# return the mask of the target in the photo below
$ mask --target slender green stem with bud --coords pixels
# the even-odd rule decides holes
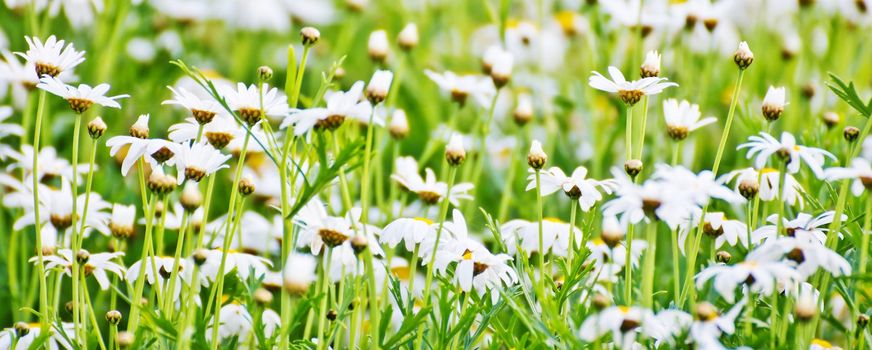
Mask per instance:
[[[40,90],[34,129],[32,169],[32,181],[34,220],[37,256],[37,274],[39,281],[39,308],[41,323],[41,331],[46,332],[54,320],[54,311],[49,309],[48,304],[46,277],[43,252],[42,237],[40,217],[39,184],[39,161],[38,159],[43,115],[45,111],[46,90]]]

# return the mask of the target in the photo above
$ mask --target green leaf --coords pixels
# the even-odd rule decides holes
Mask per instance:
[[[840,78],[833,73],[829,73],[831,80],[827,85],[838,97],[847,103],[856,111],[868,119],[872,114],[872,100],[865,104],[857,92],[853,82],[846,83]]]

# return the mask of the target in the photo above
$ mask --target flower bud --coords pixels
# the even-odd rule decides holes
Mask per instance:
[[[149,114],[144,114],[139,116],[136,122],[130,127],[129,132],[130,136],[142,139],[147,139],[149,136],[149,129],[148,125],[149,119]]]
[[[523,126],[532,120],[534,115],[534,111],[532,103],[532,98],[527,94],[519,94],[517,101],[517,105],[514,111],[513,115],[513,119],[518,126]]]
[[[30,328],[27,323],[23,322],[15,322],[14,327],[15,331],[19,338],[28,335],[30,331]]]
[[[801,321],[805,322],[809,321],[814,318],[817,314],[817,304],[814,297],[811,292],[801,292],[796,302],[795,307],[795,314],[797,318]]]
[[[849,126],[844,128],[843,134],[844,138],[849,142],[853,142],[857,140],[861,131],[857,128],[852,126]]]
[[[605,295],[598,293],[592,297],[592,305],[593,305],[595,309],[600,310],[604,309],[610,305],[611,303],[610,298]]]
[[[106,313],[105,317],[108,322],[112,325],[118,325],[122,319],[122,315],[120,311],[116,310],[111,310]]]
[[[257,288],[254,293],[254,299],[258,304],[263,305],[268,305],[272,303],[273,299],[273,294],[266,289],[262,288]]]
[[[153,171],[150,175],[147,183],[147,187],[155,194],[159,196],[165,195],[171,192],[176,188],[177,184],[176,178],[174,176],[165,174],[159,171]]]
[[[368,240],[365,236],[361,235],[354,235],[356,236],[352,237],[350,242],[352,247],[352,248],[356,254],[358,254],[364,251],[368,246]]]
[[[415,23],[408,23],[400,32],[398,36],[398,44],[401,49],[408,51],[415,48],[419,42],[419,36],[418,29]]]
[[[320,34],[319,30],[313,27],[303,27],[300,32],[302,40],[302,44],[305,46],[311,46],[318,42],[320,38]]]
[[[624,167],[625,171],[629,176],[634,178],[636,176],[643,170],[643,164],[641,160],[635,159],[630,159],[625,162]]]
[[[857,325],[859,329],[865,329],[867,326],[869,322],[870,318],[865,314],[859,314],[857,318]]]
[[[753,198],[758,194],[759,190],[759,183],[755,179],[747,178],[741,181],[738,186],[739,191],[742,196],[749,200]]]
[[[264,82],[270,80],[273,76],[273,70],[268,66],[259,66],[257,70],[258,76],[260,80],[260,81]]]
[[[198,266],[204,264],[208,257],[207,251],[204,249],[197,249],[192,253],[193,260]]]
[[[255,185],[253,181],[248,175],[239,180],[238,186],[238,190],[241,195],[246,196],[252,194],[255,190]]]
[[[448,163],[452,166],[458,166],[462,164],[466,157],[466,152],[463,144],[463,140],[461,136],[457,134],[452,135],[448,144],[445,151],[445,156]]]
[[[116,343],[122,348],[129,348],[135,342],[135,338],[133,334],[126,331],[122,331],[116,334]]]
[[[187,212],[191,213],[201,206],[203,199],[202,193],[200,191],[197,184],[193,182],[187,182],[184,187],[181,196],[179,200],[181,205]]]
[[[720,263],[725,263],[723,264],[729,263],[732,257],[730,253],[726,251],[718,251],[716,254],[716,261]]]
[[[107,128],[107,126],[101,117],[98,116],[89,122],[87,125],[88,132],[91,138],[95,140],[100,138],[105,132]]]
[[[784,111],[784,108],[786,104],[785,89],[784,87],[777,88],[770,86],[764,98],[762,106],[762,111],[763,115],[767,121],[772,122],[779,119]]]
[[[541,143],[537,140],[533,140],[527,157],[528,165],[535,170],[539,170],[543,168],[546,163],[548,158],[547,154],[543,151]]]
[[[738,68],[742,70],[747,69],[752,63],[754,59],[754,56],[748,45],[746,41],[742,41],[734,55],[734,61]]]
[[[608,220],[604,221],[602,230],[601,234],[601,238],[606,245],[611,248],[618,246],[625,237],[625,233],[616,220]]]
[[[368,4],[368,0],[346,0],[345,2],[346,6],[350,11],[355,12],[361,12],[366,8]]]
[[[829,112],[824,112],[822,116],[822,119],[824,123],[828,128],[832,128],[839,124],[841,121],[841,117],[838,113],[831,111],[827,111]]]
[[[80,265],[83,264],[87,263],[90,257],[90,256],[89,252],[83,249],[81,249],[77,252],[76,256],[76,260]]]
[[[326,318],[330,321],[335,321],[337,317],[337,313],[335,310],[331,309],[326,313]]]
[[[510,52],[501,49],[495,53],[490,64],[490,75],[494,84],[498,89],[506,85],[510,81],[514,62],[513,57]]]
[[[640,69],[640,74],[642,78],[654,77],[658,77],[660,73],[661,56],[656,50],[652,50],[647,53],[646,58],[642,65]]]
[[[388,54],[389,48],[389,43],[386,31],[382,30],[378,30],[371,33],[369,37],[368,44],[368,52],[369,56],[374,62],[379,63],[383,63],[386,59]]]
[[[400,109],[395,109],[392,114],[391,120],[388,126],[389,132],[394,139],[403,139],[409,134],[410,130],[406,114],[404,110]]]
[[[368,100],[374,105],[384,101],[388,94],[389,89],[391,85],[393,77],[393,73],[385,70],[377,70],[373,75],[365,90],[365,94]]]

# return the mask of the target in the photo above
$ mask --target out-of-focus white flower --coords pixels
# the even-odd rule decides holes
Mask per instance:
[[[692,104],[685,100],[679,101],[675,99],[667,99],[663,104],[663,113],[667,128],[667,134],[675,140],[679,141],[685,139],[689,133],[703,126],[716,122],[716,118],[712,117],[704,118],[700,120],[701,113],[698,105]]]
[[[326,98],[326,107],[311,108],[295,112],[287,116],[282,122],[280,128],[286,128],[294,124],[294,135],[303,135],[314,129],[315,131],[334,130],[340,126],[348,118],[368,122],[372,111],[372,105],[367,101],[361,101],[363,94],[364,85],[363,81],[357,81],[347,92],[334,92]],[[384,126],[384,121],[374,115],[373,124]]]
[[[824,174],[822,167],[826,157],[836,160],[836,157],[829,152],[822,149],[798,145],[793,135],[787,132],[783,132],[780,141],[776,139],[767,133],[761,132],[758,137],[757,135],[749,137],[749,141],[740,145],[737,149],[747,149],[747,158],[756,157],[754,161],[755,168],[760,169],[764,168],[767,161],[773,154],[777,154],[783,162],[787,163],[786,168],[789,173],[793,174],[799,171],[801,163],[805,163],[818,178],[822,178]]]
[[[221,169],[230,167],[225,163],[232,156],[223,154],[207,143],[200,142],[177,147],[178,153],[175,154],[174,163],[177,168],[180,172],[184,172],[184,177],[178,175],[178,184],[180,184],[186,179],[198,182],[204,177],[212,174]]]
[[[576,250],[580,246],[582,235],[582,231],[578,228],[555,218],[545,218],[542,222],[542,244],[543,254],[551,253],[557,256],[566,257],[570,248],[570,235],[575,235]],[[518,245],[528,256],[539,251],[539,237],[538,222],[534,222],[518,219],[514,219],[507,222],[501,226],[502,238],[507,250],[509,254],[514,254],[518,252]]]
[[[620,99],[627,105],[633,105],[639,101],[642,96],[659,94],[668,87],[677,86],[679,84],[672,82],[668,82],[666,78],[654,77],[643,78],[635,81],[627,81],[618,68],[611,66],[608,69],[611,80],[605,77],[598,72],[593,72],[593,74],[589,79],[589,85],[596,89],[617,94]]]
[[[778,252],[766,247],[758,247],[750,252],[743,261],[734,265],[711,265],[696,275],[696,287],[701,289],[708,280],[714,278],[714,288],[725,300],[731,303],[735,301],[735,288],[747,283],[752,292],[766,296],[770,295],[776,291],[776,286],[781,285],[793,286],[801,280],[801,275],[788,264],[780,260],[784,252]]]
[[[597,202],[601,201],[603,198],[601,191],[610,194],[618,187],[618,183],[614,179],[598,180],[586,178],[587,170],[584,166],[579,166],[573,171],[571,176],[567,176],[559,167],[552,167],[540,173],[540,191],[543,196],[549,195],[559,190],[563,190],[565,194],[571,198],[578,200],[582,210],[586,212]],[[532,174],[527,177],[528,183],[526,190],[529,191],[536,187],[535,178],[535,174]]]
[[[471,96],[480,107],[488,107],[496,91],[492,81],[488,78],[480,75],[458,75],[450,71],[446,71],[442,74],[429,70],[424,70],[425,74],[444,92],[450,95],[451,99],[461,105],[465,104],[467,98]]]
[[[283,286],[290,292],[299,295],[305,294],[311,284],[317,280],[317,275],[314,273],[317,266],[317,261],[312,255],[296,253],[291,253],[288,257],[287,263],[284,265],[283,278]]]
[[[422,202],[431,205],[438,203],[447,198],[453,206],[459,206],[459,200],[471,200],[473,197],[467,193],[473,188],[473,183],[464,183],[454,184],[449,191],[447,183],[443,182],[437,181],[436,176],[432,169],[428,168],[425,169],[425,177],[421,177],[417,169],[417,163],[412,157],[401,157],[396,160],[397,167],[394,174],[391,175],[391,179],[395,180],[406,189],[418,195]]]
[[[738,193],[743,182],[750,182],[758,185],[758,195],[762,201],[770,201],[774,200],[778,197],[778,193],[780,178],[779,171],[771,168],[764,168],[758,172],[753,168],[746,168],[732,171],[720,177],[717,182],[726,183],[735,180],[735,188]],[[805,203],[802,195],[805,191],[796,179],[789,173],[785,175],[785,184],[780,200],[789,205],[798,205],[801,209]],[[760,182],[756,183],[759,175]]]
[[[824,171],[824,177],[829,181],[848,179],[852,179],[851,191],[856,196],[860,196],[866,190],[872,188],[872,166],[869,161],[861,157],[853,159],[850,167],[837,167],[829,168]]]

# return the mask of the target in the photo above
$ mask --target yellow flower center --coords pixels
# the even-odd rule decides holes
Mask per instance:
[[[426,223],[426,224],[431,225],[434,223],[433,221],[426,218],[421,217],[417,217],[413,219],[415,220]]]
[[[813,339],[811,343],[825,348],[832,348],[832,344],[829,342],[825,340],[819,339],[815,338],[817,339]]]
[[[563,223],[559,218],[553,217],[546,217],[542,220],[554,223]]]

